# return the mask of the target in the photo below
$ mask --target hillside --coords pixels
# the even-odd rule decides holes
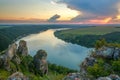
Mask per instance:
[[[63,77],[69,72],[76,72],[76,71],[65,67],[54,64],[49,63],[46,61],[47,57],[47,55],[46,51],[42,50],[41,49],[37,51],[35,56],[33,57],[32,57],[29,55],[27,46],[26,41],[22,40],[19,43],[19,45],[17,49],[17,44],[14,43],[9,46],[5,53],[0,54],[0,80],[19,80],[17,79],[24,80],[62,80]]]
[[[87,26],[73,25],[58,25],[60,24],[52,25],[53,24],[49,25],[45,24],[47,25],[39,25],[35,24],[37,25],[28,24],[24,25],[25,24],[17,24],[19,25],[15,24],[14,25],[10,24],[12,25],[0,25],[0,51],[1,51],[5,50],[8,46],[10,44],[19,38],[20,38],[27,35],[37,33],[41,31],[43,31],[49,29],[64,28],[76,28],[85,27]]]
[[[60,31],[55,32],[55,36],[59,38],[64,40],[64,41],[73,43],[74,44],[78,44],[82,46],[90,47],[94,47],[95,42],[97,41],[95,40],[99,40],[103,38],[106,39],[107,42],[118,43],[120,43],[120,36],[119,38],[120,32],[120,27],[88,27],[90,28],[86,28],[72,29],[68,30]]]

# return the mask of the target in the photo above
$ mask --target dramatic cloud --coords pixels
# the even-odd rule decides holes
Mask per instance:
[[[118,8],[117,4],[120,3],[120,0],[61,0],[60,2],[66,3],[69,8],[82,11],[91,13],[95,14],[104,15],[108,15],[115,14],[119,11],[118,10],[117,6]]]
[[[53,16],[49,19],[48,18],[48,22],[56,22],[58,18],[59,20],[60,16],[61,15],[56,14]]]
[[[118,7],[119,9],[120,0],[61,0],[57,3],[64,3],[66,4],[68,8],[76,10],[82,12],[82,15],[79,15],[72,19],[71,20],[76,22],[78,21],[82,21],[94,19],[103,19],[111,17],[112,18],[119,14],[119,10]]]

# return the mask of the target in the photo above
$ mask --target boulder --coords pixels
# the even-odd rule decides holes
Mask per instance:
[[[111,78],[111,80],[120,80],[120,77],[118,75],[112,74],[111,75],[107,77]]]
[[[105,46],[97,50],[96,51],[96,55],[99,56],[106,58],[112,59],[116,59],[120,58],[120,49],[116,47],[105,47]]]
[[[114,51],[114,47],[105,47],[105,46],[101,48],[96,51],[96,55],[105,57],[106,58],[112,58],[112,56]]]
[[[88,57],[82,62],[81,66],[85,67],[89,66],[93,66],[96,61],[97,60],[93,57]]]
[[[14,73],[10,76],[9,76],[7,80],[31,80],[29,78],[23,75],[23,73],[19,72],[15,72],[17,73]]]
[[[96,80],[120,80],[120,77],[118,75],[112,74],[106,77],[100,77]]]
[[[100,77],[96,80],[113,80],[108,77]]]
[[[70,73],[62,80],[83,80],[81,79],[80,78],[80,73]]]
[[[34,62],[33,60],[36,70],[41,71],[42,74],[47,74],[48,72],[48,64],[46,60],[47,56],[47,53],[43,50],[39,50],[34,57]]]
[[[20,64],[21,62],[21,60],[19,56],[18,55],[14,55],[13,59],[11,60],[17,64]]]
[[[9,65],[10,59],[5,55],[7,54],[4,54],[0,56],[0,67],[4,68],[8,71],[10,71],[10,63]]]
[[[88,66],[93,66],[95,62],[96,63],[97,62],[95,58],[93,57],[87,57],[82,63],[80,66],[80,71],[81,75],[80,73],[82,79],[85,80],[89,80],[89,78],[87,78],[87,70],[86,70]]]
[[[113,56],[114,61],[115,60],[119,58],[120,58],[120,49],[119,48],[115,48]]]
[[[17,52],[18,53],[24,56],[27,56],[28,54],[28,50],[26,41],[22,40],[20,40]]]

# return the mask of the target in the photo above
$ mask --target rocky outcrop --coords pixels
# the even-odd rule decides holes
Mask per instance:
[[[20,40],[18,48],[17,53],[24,55],[22,56],[27,56],[28,54],[28,50],[26,41],[22,40]]]
[[[89,66],[93,66],[96,62],[96,64],[100,62],[96,60],[99,60],[96,58],[100,58],[106,60],[106,59],[110,59],[114,61],[114,60],[118,60],[120,57],[120,48],[114,47],[107,47],[103,46],[103,47],[98,49],[93,52],[93,54],[92,54],[84,60],[80,66],[80,78],[78,79],[83,80],[93,80],[93,79],[92,78],[94,77],[90,77],[87,71],[87,69]],[[94,78],[94,80],[115,80],[120,80],[120,77],[117,75],[115,75],[111,74],[110,76],[102,77],[100,77],[97,79]],[[111,65],[106,62],[106,63],[103,64],[105,70],[106,69],[111,68]],[[69,79],[67,80],[71,80],[73,79]]]
[[[80,68],[80,70],[81,76],[85,78],[87,74],[86,68],[89,66],[93,66],[95,62],[97,62],[95,58],[93,57],[88,57],[81,63]]]
[[[120,49],[116,47],[108,47],[102,46],[104,47],[97,49],[99,50],[95,50],[97,51],[95,52],[97,56],[101,56],[105,58],[116,59],[120,58]]]
[[[110,76],[104,77],[100,77],[96,80],[120,80],[120,77],[118,75],[112,74]]]
[[[6,53],[0,56],[0,66],[4,67],[6,70],[10,71],[10,63],[9,65],[10,59],[11,61],[16,54],[17,48],[17,44],[14,43],[10,45],[9,46],[6,52]]]
[[[70,73],[62,80],[81,80],[80,77],[80,73]]]
[[[21,59],[20,59],[19,55],[23,55],[24,56],[28,55],[28,51],[26,43],[26,41],[22,40],[19,42],[19,46],[17,50],[17,45],[18,44],[14,43],[10,45],[9,46],[5,53],[5,54],[0,55],[0,67],[4,67],[6,70],[10,71],[10,61],[12,61],[17,64],[20,64],[21,63]],[[18,52],[17,53],[17,51],[18,51]]]
[[[15,43],[11,44],[13,45],[9,45],[8,50],[7,48],[6,54],[5,54],[8,59],[11,60],[16,53],[17,49],[17,44]]]
[[[14,73],[10,76],[9,77],[7,80],[31,80],[29,78],[23,75],[23,73],[19,72],[15,72],[17,73]]]
[[[46,60],[47,56],[47,53],[43,50],[39,50],[34,57],[34,63],[36,70],[41,71],[42,74],[47,74],[48,72],[48,65]]]

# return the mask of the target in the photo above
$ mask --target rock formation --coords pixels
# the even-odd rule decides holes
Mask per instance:
[[[80,73],[70,73],[62,80],[81,80],[80,77]]]
[[[42,74],[47,74],[48,72],[48,65],[46,60],[47,54],[44,50],[39,50],[34,57],[34,63],[36,70],[41,71]]]
[[[24,56],[28,55],[28,50],[26,41],[22,40],[20,40],[18,48],[17,53],[22,54]]]
[[[118,60],[120,57],[120,48],[114,47],[108,47],[102,46],[104,47],[100,48],[99,49],[94,51],[94,54],[92,54],[84,60],[80,66],[80,78],[78,79],[83,80],[93,80],[88,77],[87,67],[92,66],[96,63],[97,64],[98,63],[97,58],[99,57],[105,59]],[[103,77],[99,77],[98,79],[95,80],[120,80],[120,77],[117,75],[115,75],[111,74],[110,76]],[[104,65],[105,70],[106,69],[112,66],[106,62]],[[67,80],[75,80],[69,77],[71,79],[64,79]]]
[[[17,44],[14,43],[10,45],[9,46],[6,52],[6,53],[0,56],[0,66],[5,68],[6,70],[10,71],[10,64],[9,63],[11,59],[12,61],[12,59],[16,54],[17,48]]]
[[[12,61],[16,63],[16,64],[20,64],[21,62],[19,55],[21,55],[26,56],[28,53],[27,44],[26,46],[26,41],[22,40],[19,42],[19,46],[17,50],[17,45],[18,44],[14,43],[10,45],[9,46],[5,53],[5,54],[0,55],[0,67],[4,67],[6,70],[10,71],[10,61]],[[17,51],[18,51],[18,52],[17,53]]]
[[[14,42],[11,46],[10,44],[6,52],[6,55],[9,60],[11,60],[16,53],[17,49],[17,44],[15,43]]]
[[[87,73],[86,68],[89,66],[93,66],[95,62],[97,62],[95,58],[93,57],[89,57],[85,58],[85,59],[80,66],[80,69],[81,77],[85,79],[86,80],[85,78],[86,78]]]
[[[29,78],[25,76],[20,72],[15,72],[17,73],[14,73],[10,76],[9,77],[7,80],[31,80]]]
[[[105,46],[101,48],[97,50],[96,49],[96,54],[97,56],[101,56],[105,58],[117,59],[120,58],[120,49],[116,47],[105,47]]]
[[[96,80],[120,80],[120,77],[118,75],[112,74],[110,76],[104,77],[100,77]]]

